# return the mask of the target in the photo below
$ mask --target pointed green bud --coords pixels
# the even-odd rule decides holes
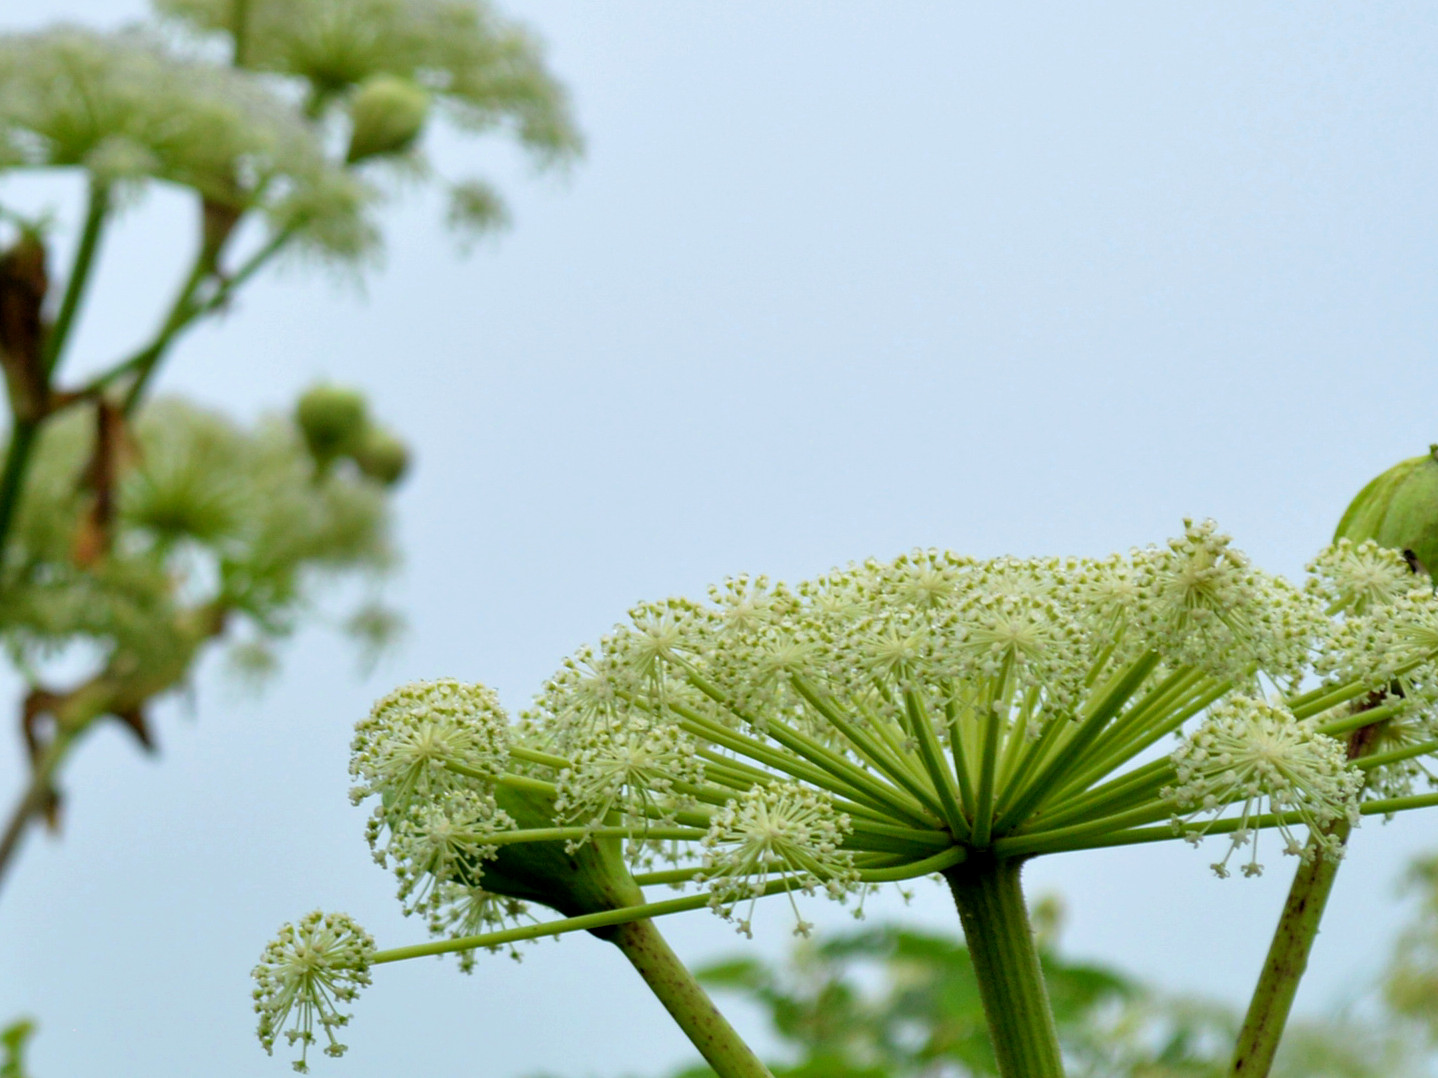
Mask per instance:
[[[310,451],[318,463],[327,464],[338,456],[352,453],[363,443],[369,427],[366,402],[362,394],[354,390],[331,385],[318,385],[305,392],[298,401],[295,418]]]
[[[381,428],[372,426],[367,431],[353,454],[356,464],[365,475],[386,487],[394,485],[403,477],[409,466],[409,452],[404,442],[392,433]]]
[[[352,133],[346,160],[351,164],[370,158],[402,152],[412,144],[421,132],[429,110],[429,94],[421,87],[408,79],[386,74],[378,74],[367,79],[360,85],[351,102]]]
[[[1416,570],[1432,574],[1438,567],[1438,445],[1433,445],[1428,454],[1402,461],[1368,483],[1353,500],[1344,514],[1335,533],[1335,540],[1347,538],[1356,543],[1369,538],[1385,547],[1403,551]]]

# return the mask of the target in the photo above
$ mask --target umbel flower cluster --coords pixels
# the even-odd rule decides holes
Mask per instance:
[[[150,699],[183,683],[199,651],[219,637],[235,640],[231,657],[246,676],[263,674],[276,663],[273,649],[325,581],[350,575],[377,585],[395,558],[390,540],[390,489],[356,468],[319,471],[296,423],[275,416],[248,430],[211,411],[172,398],[155,401],[138,414],[130,432],[100,442],[93,411],[74,409],[46,428],[30,474],[5,579],[7,599],[0,613],[0,637],[34,684],[73,676],[76,644],[98,656],[96,676],[71,691],[36,689],[30,704],[51,711],[64,729],[77,729],[104,712],[122,715],[146,744],[149,738],[141,712]],[[358,607],[348,627],[366,649],[379,646],[398,619],[372,599]]]
[[[643,603],[605,637],[568,659],[516,723],[484,686],[447,681],[408,685],[383,698],[358,726],[351,765],[357,801],[374,800],[367,834],[379,860],[395,872],[402,901],[468,954],[542,932],[504,925],[531,899],[571,916],[644,901],[641,887],[667,884],[689,893],[645,908],[658,913],[707,905],[746,932],[760,897],[801,892],[859,901],[870,888],[983,860],[1007,861],[1098,846],[1215,836],[1225,847],[1213,870],[1259,873],[1259,832],[1271,828],[1286,853],[1340,852],[1336,831],[1366,814],[1398,810],[1434,747],[1438,602],[1398,553],[1344,540],[1317,556],[1303,587],[1256,569],[1211,522],[1191,523],[1169,543],[1106,558],[972,558],[931,549],[852,565],[794,585],[740,576],[712,589],[707,599]],[[1378,724],[1371,754],[1350,760],[1349,732]],[[609,878],[604,898],[577,897],[575,878]],[[571,878],[548,866],[569,858]]]
[[[437,116],[469,133],[495,132],[510,137],[542,167],[572,160],[582,148],[565,91],[544,67],[542,49],[532,35],[472,0],[156,0],[160,26],[105,34],[72,26],[0,37],[0,171],[57,167],[82,169],[107,207],[132,198],[154,180],[190,188],[203,199],[205,242],[217,256],[242,216],[252,211],[267,218],[269,242],[346,263],[374,253],[380,239],[373,212],[386,171],[408,181],[433,178],[434,170],[422,153],[423,134]],[[507,214],[499,193],[478,177],[447,181],[448,224],[473,235],[503,223]],[[217,64],[217,43],[231,62]]]

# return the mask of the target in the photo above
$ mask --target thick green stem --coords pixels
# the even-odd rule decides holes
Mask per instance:
[[[1231,1074],[1238,1078],[1266,1078],[1271,1068],[1341,862],[1341,854],[1320,844],[1315,838],[1310,838],[1307,857],[1296,873],[1238,1037]],[[1366,755],[1376,739],[1377,726],[1365,726],[1353,732],[1348,743],[1348,759],[1353,760]],[[1351,823],[1344,817],[1325,828],[1328,835],[1345,845],[1351,831]]]
[[[621,951],[720,1078],[772,1078],[771,1073],[725,1019],[693,976],[671,949],[651,920],[645,919],[621,925],[605,936]]]
[[[1063,1078],[1061,1051],[1020,883],[1021,862],[1016,859],[1001,860],[981,855],[944,871],[958,909],[979,989],[1001,1078]]]

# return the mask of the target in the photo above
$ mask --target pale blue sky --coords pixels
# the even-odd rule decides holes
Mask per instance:
[[[393,593],[414,624],[406,645],[364,683],[329,634],[309,633],[288,652],[285,675],[258,701],[237,700],[214,668],[198,678],[192,721],[178,703],[162,711],[158,763],[107,729],[83,748],[68,775],[69,814],[63,842],[32,841],[0,900],[0,1015],[36,1014],[35,1076],[282,1075],[254,1043],[247,972],[277,925],[318,905],[355,914],[385,946],[419,940],[366,851],[345,774],[350,724],[396,682],[445,675],[488,682],[517,710],[570,650],[604,632],[637,599],[696,592],[733,571],[797,578],[849,560],[931,544],[973,553],[1101,553],[1170,536],[1185,515],[1214,517],[1265,567],[1297,574],[1363,481],[1438,439],[1433,390],[1438,12],[1430,3],[1301,4],[572,3],[509,2],[549,42],[553,67],[572,89],[591,151],[567,181],[533,176],[507,150],[438,141],[438,158],[487,170],[511,195],[516,229],[459,261],[423,199],[392,212],[388,264],[358,293],[294,273],[260,282],[225,321],[188,339],[164,375],[165,386],[249,415],[283,406],[320,375],[361,385],[417,449],[417,468],[399,501],[407,566]],[[349,1056],[314,1071],[349,1078],[653,1074],[690,1053],[620,957],[587,936],[531,948],[521,966],[496,957],[469,979],[434,961],[383,968],[357,1006]],[[1205,855],[1179,845],[1042,859],[1028,869],[1031,890],[1058,889],[1068,901],[1067,948],[1169,985],[1239,1000],[1247,994],[1290,872],[1276,860],[1261,881],[1213,879]],[[1299,1006],[1361,995],[1399,923],[1392,889],[1408,854],[1438,844],[1438,814],[1363,827],[1339,883]],[[113,235],[78,350],[98,362],[144,332],[189,243],[189,206],[154,196]],[[107,24],[142,9],[134,0],[44,0],[4,15],[17,28],[68,17]],[[680,953],[707,957],[745,944],[707,913],[672,922]],[[871,912],[956,928],[941,890],[922,884],[914,905],[873,904]],[[0,737],[0,791],[19,782],[18,739]],[[789,921],[762,918],[757,946],[782,948]]]

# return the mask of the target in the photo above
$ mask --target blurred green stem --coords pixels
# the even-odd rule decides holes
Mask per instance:
[[[162,358],[177,335],[198,316],[199,306],[194,303],[195,294],[210,272],[210,263],[202,247],[152,342],[122,365],[133,371],[133,380],[125,394],[123,406],[126,414],[132,413],[142,397],[148,381],[152,378]]]
[[[137,407],[161,360],[180,333],[199,318],[223,307],[238,288],[276,256],[293,237],[295,228],[279,230],[233,273],[223,277],[212,295],[197,303],[194,296],[210,274],[208,255],[203,245],[158,331],[148,345],[100,375],[85,388],[97,391],[126,376],[134,376],[124,398],[124,409],[129,414]]]
[[[691,973],[669,946],[652,921],[644,918],[624,924],[604,935],[624,954],[652,991],[720,1078],[772,1078],[772,1074],[726,1020]]]
[[[959,913],[977,981],[1001,1078],[1064,1078],[1056,1028],[1020,883],[1021,860],[974,857],[944,871]]]
[[[17,512],[31,455],[41,426],[49,416],[51,378],[66,346],[90,280],[110,205],[109,188],[93,182],[89,189],[85,221],[56,319],[46,332],[39,359],[37,377],[39,393],[33,402],[33,414],[21,414],[18,406],[12,408],[12,426],[3,466],[0,470],[0,570],[4,566],[9,537]]]
[[[232,34],[234,45],[232,59],[233,67],[244,67],[249,25],[249,5],[248,0],[234,0]]]
[[[1236,1078],[1265,1078],[1270,1072],[1341,862],[1341,855],[1323,848],[1311,837],[1305,859],[1297,870],[1238,1037],[1231,1073]],[[1348,759],[1354,760],[1366,755],[1376,743],[1377,724],[1357,728],[1348,740]],[[1345,845],[1353,826],[1343,818],[1327,827],[1326,833]]]
[[[40,425],[38,421],[14,418],[3,467],[0,471],[0,570],[4,565],[4,554],[9,533],[12,527],[31,454]]]
[[[41,361],[41,368],[47,384],[58,364],[68,340],[90,279],[104,226],[110,207],[110,192],[105,185],[92,182],[89,188],[86,216],[80,239],[57,316],[46,335]]]

